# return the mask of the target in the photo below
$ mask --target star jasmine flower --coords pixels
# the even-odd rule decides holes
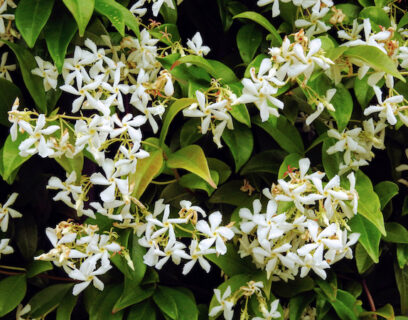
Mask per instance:
[[[93,173],[90,178],[90,182],[96,185],[108,186],[100,195],[101,199],[105,202],[111,202],[115,200],[115,196],[118,177],[119,172],[115,168],[115,164],[113,160],[109,159],[105,159],[102,163],[102,167],[105,173],[106,177],[105,177],[100,173]]]
[[[79,270],[77,269],[72,270],[68,275],[70,278],[84,282],[77,284],[73,287],[73,295],[77,295],[81,292],[93,282],[94,287],[101,291],[104,289],[104,283],[96,277],[105,273],[113,267],[109,264],[106,264],[105,260],[102,260],[102,265],[96,270],[96,264],[99,259],[101,255],[97,254],[85,260],[81,265]]]
[[[0,242],[0,258],[2,254],[4,255],[11,254],[15,251],[14,250],[11,246],[8,245],[10,240],[11,239],[1,239]]]
[[[232,309],[234,305],[234,303],[227,298],[233,299],[230,298],[231,292],[231,288],[232,287],[228,286],[221,298],[221,291],[218,289],[214,289],[214,293],[217,300],[220,305],[212,308],[209,313],[210,318],[215,316],[222,311],[224,316],[225,320],[232,320],[233,316],[234,313]]]
[[[207,238],[199,242],[199,248],[202,250],[206,250],[210,248],[215,242],[217,253],[222,254],[222,255],[226,253],[227,249],[224,241],[232,239],[235,233],[228,227],[219,226],[222,220],[222,216],[220,212],[216,211],[209,216],[209,220],[210,224],[206,221],[202,220],[198,221],[196,226],[197,230],[203,233]]]
[[[36,55],[35,59],[39,68],[32,69],[31,73],[43,78],[43,84],[46,92],[47,90],[54,89],[55,91],[57,84],[58,72],[56,67],[53,63],[46,61],[37,56]]]
[[[3,78],[4,78],[9,81],[12,82],[12,79],[10,75],[9,71],[13,71],[16,69],[16,65],[15,64],[11,65],[6,65],[7,58],[8,56],[8,52],[4,52],[2,55],[1,59],[0,68],[0,77]]]
[[[9,215],[13,218],[21,218],[22,214],[16,210],[12,208],[9,207],[14,204],[18,196],[18,193],[12,193],[6,202],[2,206],[0,203],[0,224],[1,230],[2,232],[6,232],[8,228],[9,216]]]
[[[279,303],[279,299],[276,299],[271,303],[269,312],[264,305],[261,305],[261,309],[263,317],[264,318],[258,317],[256,317],[251,320],[269,320],[279,318],[281,317],[281,314],[278,310]]]
[[[203,41],[200,33],[198,32],[196,32],[196,33],[191,40],[189,38],[186,44],[195,54],[199,56],[203,56],[207,55],[210,51],[210,48],[207,46],[203,46]]]
[[[213,249],[201,250],[198,245],[198,244],[197,240],[192,240],[189,248],[190,248],[189,262],[186,263],[183,268],[183,275],[185,275],[189,273],[196,263],[198,261],[200,265],[208,274],[209,270],[210,272],[211,266],[208,261],[204,258],[204,255],[217,253],[215,249]]]
[[[382,96],[381,90],[378,86],[374,86],[374,90],[378,101],[378,105],[374,106],[372,105],[364,110],[364,115],[368,116],[369,115],[375,112],[380,112],[379,115],[380,118],[386,118],[389,124],[394,125],[397,123],[397,118],[396,120],[395,114],[398,108],[398,104],[403,102],[404,99],[402,95],[392,96],[383,101]]]
[[[69,176],[67,172],[67,178],[64,183],[57,177],[51,177],[48,182],[47,189],[60,190],[54,197],[53,200],[56,201],[60,200],[64,202],[68,206],[74,208],[74,204],[70,196],[72,195],[73,200],[76,201],[79,197],[82,192],[82,187],[75,184],[77,179],[76,172],[74,171],[69,174]]]
[[[164,257],[162,259],[158,260],[158,261],[155,265],[156,269],[160,270],[163,266],[169,259],[171,257],[173,262],[177,265],[179,265],[181,261],[181,258],[185,259],[189,259],[191,257],[183,251],[186,246],[183,243],[176,241],[175,238],[173,239],[169,239],[168,243],[164,249],[163,251],[159,250],[156,249],[156,250],[155,254],[160,257]]]
[[[131,13],[137,17],[142,17],[146,14],[147,10],[146,8],[141,8],[145,5],[145,1],[147,0],[140,0],[133,4],[129,10]]]
[[[48,157],[54,153],[49,143],[48,144],[44,136],[45,135],[50,135],[60,129],[60,126],[54,125],[44,128],[46,124],[46,119],[44,114],[40,114],[37,121],[34,131],[32,127],[28,122],[21,120],[18,125],[25,131],[30,135],[27,139],[20,143],[19,148],[20,152],[20,156],[24,157],[30,155],[32,155],[38,152],[41,157]],[[31,147],[34,145],[34,148]]]

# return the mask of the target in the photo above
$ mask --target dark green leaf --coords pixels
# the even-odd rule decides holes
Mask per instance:
[[[367,252],[361,244],[362,243],[358,243],[355,248],[355,253],[354,253],[358,272],[361,274],[365,273],[372,265],[373,267],[374,262],[370,257]]]
[[[178,182],[183,187],[190,189],[197,189],[206,191],[209,196],[216,190],[212,187],[204,180],[198,176],[192,173],[188,173],[188,174],[183,175]],[[211,170],[210,171],[211,177],[213,181],[217,184],[219,183],[219,175],[217,171]]]
[[[22,98],[22,94],[19,88],[11,82],[3,78],[0,78],[0,124],[4,125],[9,127],[11,123],[8,120],[8,111],[10,111],[14,102],[16,98]]]
[[[239,123],[234,123],[234,130],[223,130],[222,138],[229,148],[233,156],[235,164],[235,172],[238,172],[241,167],[246,163],[252,154],[254,141],[251,129],[246,126]]]
[[[20,219],[18,221],[16,226],[17,232],[16,242],[21,253],[25,260],[32,260],[37,247],[38,238],[37,225],[34,219],[31,215],[27,214]]]
[[[231,168],[221,160],[214,158],[207,158],[208,165],[210,169],[210,170],[214,170],[218,172],[219,179],[218,183],[221,184],[225,182],[231,174]]]
[[[11,276],[5,278],[0,281],[0,317],[4,316],[17,307],[19,303],[23,300],[26,292],[26,279],[25,275],[17,275],[15,276]]]
[[[65,58],[68,46],[76,32],[78,28],[74,20],[67,12],[63,11],[61,12],[54,12],[50,19],[45,27],[45,37],[48,50],[50,54],[54,61],[59,73],[61,73]]]
[[[408,266],[405,266],[403,269],[399,268],[398,264],[394,262],[394,268],[395,278],[397,286],[400,296],[400,301],[401,313],[403,314],[407,314],[408,312]]]
[[[379,198],[381,205],[381,210],[385,209],[384,208],[391,199],[398,194],[399,189],[398,185],[390,181],[383,181],[374,186],[374,190],[377,194]]]
[[[131,280],[125,277],[124,284],[124,289],[121,295],[115,304],[113,308],[113,312],[115,313],[127,307],[141,302],[152,296],[155,290],[155,286],[150,286],[146,288],[142,288],[138,283]]]
[[[41,112],[46,113],[47,109],[47,105],[45,91],[43,84],[43,79],[36,75],[32,74],[32,70],[38,67],[36,62],[30,51],[29,51],[20,45],[6,41],[2,40],[14,53],[16,55],[23,78],[25,84],[27,88],[38,108]]]
[[[262,34],[256,26],[252,24],[246,24],[241,27],[237,34],[237,38],[236,39],[239,52],[242,59],[245,63],[249,63],[253,58],[262,40]]]
[[[265,130],[268,134],[272,136],[275,141],[279,144],[282,149],[290,153],[297,153],[302,154],[304,151],[304,147],[302,139],[299,133],[294,126],[290,124],[284,116],[280,115],[278,118],[274,117],[270,117],[266,122],[262,122],[259,116],[257,116],[253,119],[253,123]]]
[[[296,320],[301,319],[301,316],[305,308],[309,306],[314,299],[314,295],[307,293],[306,294],[298,295],[290,299],[289,304],[289,320]]]
[[[267,150],[253,156],[248,162],[241,170],[240,174],[245,175],[251,173],[259,173],[266,172],[271,173],[277,175],[281,164],[284,159],[286,152],[281,150]]]
[[[94,10],[95,0],[63,0],[64,3],[69,10],[72,14],[76,21],[79,29],[79,35],[82,37],[84,34],[87,25],[91,17]]]
[[[17,8],[15,12],[15,19],[17,28],[28,45],[31,49],[33,47],[41,31],[47,22],[47,21],[51,14],[52,9],[54,4],[54,0],[21,0],[18,4]]]
[[[65,295],[72,289],[73,284],[69,283],[70,284],[57,284],[49,286],[45,288],[37,293],[30,299],[29,303],[31,306],[31,316],[35,318],[35,317],[39,317],[43,316],[47,314],[53,310],[58,307],[63,300]]]
[[[233,205],[239,207],[241,206],[252,207],[252,202],[256,199],[255,195],[250,196],[239,189],[243,186],[243,180],[231,180],[218,188],[212,196],[209,201],[211,203],[224,203]]]
[[[27,278],[31,278],[46,271],[54,269],[52,263],[48,261],[34,260],[29,264],[29,265],[27,268]]]
[[[172,295],[172,292],[170,292],[169,288],[163,286],[159,286],[156,290],[153,296],[153,299],[159,309],[165,314],[172,319],[178,319],[178,314],[177,305],[175,299]]]
[[[74,296],[69,290],[65,295],[63,299],[57,309],[56,316],[56,320],[70,320],[72,312],[77,302],[78,298],[78,296]]]
[[[315,286],[315,283],[311,277],[307,277],[303,278],[297,278],[294,280],[290,280],[287,282],[282,281],[278,282],[277,281],[273,287],[273,290],[276,295],[286,298],[290,298],[295,296],[300,293],[305,292],[312,290]]]
[[[156,312],[154,307],[152,303],[148,300],[140,303],[136,305],[131,308],[127,319],[132,320],[155,320],[156,318]]]
[[[388,242],[397,243],[408,244],[408,231],[405,227],[400,224],[396,222],[387,222],[385,225],[385,229],[387,234],[383,239]]]

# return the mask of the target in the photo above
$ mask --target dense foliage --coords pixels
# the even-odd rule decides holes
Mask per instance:
[[[404,154],[408,122],[408,15],[405,1],[381,0],[339,1],[325,0],[137,0],[0,0],[1,65],[0,70],[0,173],[2,177],[0,201],[0,317],[7,319],[186,319],[357,319],[361,318],[408,319],[408,204],[407,189],[408,151]]]

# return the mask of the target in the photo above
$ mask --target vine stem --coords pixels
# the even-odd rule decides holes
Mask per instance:
[[[362,282],[362,284],[365,292],[367,296],[371,309],[371,311],[376,312],[376,309],[374,301],[371,294],[369,290],[365,279],[363,277]],[[377,319],[377,315],[374,314],[373,317],[375,319]]]

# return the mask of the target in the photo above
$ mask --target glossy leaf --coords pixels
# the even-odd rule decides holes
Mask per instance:
[[[197,145],[191,145],[177,151],[173,153],[168,156],[167,164],[169,168],[177,168],[184,169],[195,174],[199,176],[209,183],[213,188],[217,187],[213,180],[212,180],[205,155],[202,149]]]
[[[179,181],[179,184],[183,187],[190,189],[197,189],[206,191],[209,196],[216,190],[212,187],[204,180],[198,176],[192,173],[189,173],[182,176]],[[211,170],[210,169],[210,173],[211,177],[215,184],[219,184],[219,175],[217,171]]]
[[[292,153],[292,154],[287,155],[284,159],[279,168],[278,174],[278,178],[281,179],[285,177],[289,171],[295,169],[299,169],[299,160],[303,158],[302,155],[296,153]]]
[[[249,11],[247,11],[234,16],[233,19],[242,18],[248,19],[253,21],[259,24],[271,33],[273,38],[273,42],[272,40],[273,45],[278,46],[282,44],[282,39],[279,34],[275,28],[269,21],[269,20],[264,17],[258,13]]]
[[[164,118],[162,127],[160,133],[160,145],[162,146],[164,143],[171,123],[175,117],[180,111],[189,106],[194,102],[196,101],[195,99],[187,98],[181,98],[183,99],[179,99],[172,104],[169,108]]]
[[[218,183],[221,184],[225,182],[231,174],[231,168],[224,162],[218,159],[214,158],[207,158],[208,165],[210,169],[215,171],[218,173],[219,179]]]
[[[0,151],[1,156],[0,159],[0,172],[4,180],[11,184],[14,179],[10,179],[15,171],[26,161],[30,158],[30,156],[24,157],[20,157],[18,147],[22,141],[26,139],[28,135],[18,134],[16,141],[12,142],[10,134],[7,138],[4,145]]]
[[[216,190],[208,202],[213,203],[221,203],[230,204],[239,207],[244,206],[248,207],[252,207],[252,203],[256,196],[254,195],[250,196],[239,189],[243,186],[243,180],[231,180],[220,187]]]
[[[405,80],[402,76],[398,71],[393,61],[384,53],[379,49],[375,47],[366,45],[360,45],[358,46],[350,47],[344,52],[344,56],[360,60],[367,64],[377,71],[383,71],[405,82]]]
[[[381,205],[381,210],[384,209],[384,208],[391,199],[398,194],[399,189],[398,185],[390,181],[383,181],[374,186],[374,190],[377,194],[379,198]]]
[[[148,301],[145,301],[135,305],[131,308],[127,319],[138,320],[156,320],[156,312],[154,307],[150,300],[146,300]]]
[[[48,50],[51,56],[54,61],[59,73],[61,73],[65,58],[68,46],[75,34],[78,28],[74,20],[69,14],[64,11],[56,13],[55,11],[45,27],[45,37]]]
[[[64,4],[69,10],[72,14],[76,21],[79,29],[79,34],[81,37],[84,35],[86,27],[91,19],[92,14],[94,10],[95,0],[63,0]]]
[[[53,264],[49,261],[34,260],[28,265],[27,270],[27,278],[31,278],[36,276],[37,275],[42,273],[53,269]]]
[[[309,275],[308,277],[302,278],[297,278],[294,280],[290,280],[287,282],[281,281],[277,283],[273,286],[273,290],[276,295],[286,298],[290,298],[295,296],[300,293],[305,292],[312,290],[315,286],[315,282],[313,280]]]
[[[131,180],[131,188],[134,188],[132,193],[136,198],[140,198],[149,184],[158,173],[159,173],[163,163],[163,152],[161,149],[157,149],[157,150],[150,152],[150,156],[146,158],[138,160],[135,173],[131,175],[130,182]]]
[[[401,313],[404,314],[408,314],[408,266],[406,266],[402,269],[398,267],[397,263],[394,263],[394,270],[395,278],[397,286],[400,296],[400,303]]]
[[[280,166],[284,159],[286,152],[279,150],[267,150],[262,152],[251,157],[245,166],[241,170],[240,174],[245,175],[251,173],[259,173],[266,172],[271,173],[276,175],[278,173]]]
[[[273,116],[263,123],[258,115],[253,119],[253,123],[265,130],[279,145],[282,149],[290,153],[297,153],[302,154],[304,151],[304,147],[302,139],[299,133],[294,126],[292,126],[284,116],[281,115],[277,118]]]
[[[10,111],[16,98],[22,99],[22,94],[20,90],[16,85],[9,81],[3,78],[0,78],[0,124],[8,127],[12,124],[8,121],[8,111]]]
[[[78,296],[74,296],[69,290],[65,295],[63,299],[57,309],[56,316],[56,320],[69,320],[72,318],[71,316],[78,299]]]
[[[298,295],[290,299],[289,304],[289,320],[294,320],[301,319],[301,316],[305,308],[311,304],[315,297],[311,294],[305,293],[306,294]]]
[[[198,320],[198,309],[195,300],[194,296],[188,289],[184,288],[160,287],[166,291],[164,292],[174,299],[177,309],[177,313],[178,315],[177,320]]]
[[[14,276],[10,276],[5,278],[0,281],[0,318],[7,314],[11,311],[18,306],[18,305],[23,299],[25,295],[26,291],[26,279],[25,275],[18,275]]]
[[[175,299],[170,291],[169,288],[163,286],[159,286],[156,290],[153,296],[153,299],[159,309],[166,315],[170,318],[176,320],[174,319],[178,319],[178,312],[177,305]]]
[[[38,292],[28,301],[31,306],[31,317],[39,317],[43,316],[47,314],[53,310],[58,307],[63,300],[66,294],[71,290],[72,290],[73,284],[70,283],[66,284],[59,284],[51,285],[45,288]]]
[[[138,283],[131,280],[125,277],[124,284],[124,289],[121,295],[117,301],[116,301],[112,311],[115,313],[127,307],[141,302],[152,296],[155,290],[155,286],[150,286],[146,288],[142,288]]]
[[[17,28],[26,42],[31,49],[34,45],[41,31],[47,22],[51,14],[52,9],[54,4],[54,0],[20,0],[15,12],[15,20]]]
[[[31,215],[23,215],[23,217],[17,221],[16,226],[17,232],[16,241],[20,252],[25,260],[32,260],[35,252],[37,248],[38,238],[37,224],[34,219]]]
[[[251,129],[239,123],[234,123],[234,130],[225,129],[222,135],[222,138],[230,150],[234,159],[235,165],[235,172],[238,172],[243,165],[247,162],[251,155],[253,150],[254,141]]]
[[[358,214],[349,221],[349,225],[352,231],[352,232],[356,232],[360,233],[359,243],[361,244],[375,263],[379,263],[379,247],[381,236],[381,234],[377,227],[364,217]]]
[[[385,241],[395,243],[408,244],[408,230],[402,225],[396,222],[387,222],[385,225],[385,229],[387,234],[384,238]]]
[[[30,51],[18,44],[2,40],[14,53],[16,55],[21,71],[24,82],[38,109],[38,110],[45,114],[47,110],[47,104],[45,92],[43,84],[43,79],[38,76],[31,73],[32,70],[38,67],[36,62],[33,56]]]
[[[362,274],[366,272],[369,268],[374,265],[374,261],[372,260],[367,252],[361,244],[362,243],[358,243],[355,248],[354,253],[357,269],[360,274]]]
[[[360,13],[360,17],[363,18],[369,18],[371,23],[372,22],[376,23],[376,24],[384,27],[387,28],[390,26],[390,19],[388,15],[382,8],[370,6],[363,9]]]
[[[242,59],[245,63],[249,63],[253,58],[257,50],[261,43],[262,39],[262,34],[256,26],[252,24],[245,24],[238,31],[236,40],[239,52]]]
[[[124,17],[121,10],[115,5],[115,1],[113,0],[95,0],[95,10],[99,13],[107,17],[113,25],[121,35],[123,37],[125,34],[125,24]]]

